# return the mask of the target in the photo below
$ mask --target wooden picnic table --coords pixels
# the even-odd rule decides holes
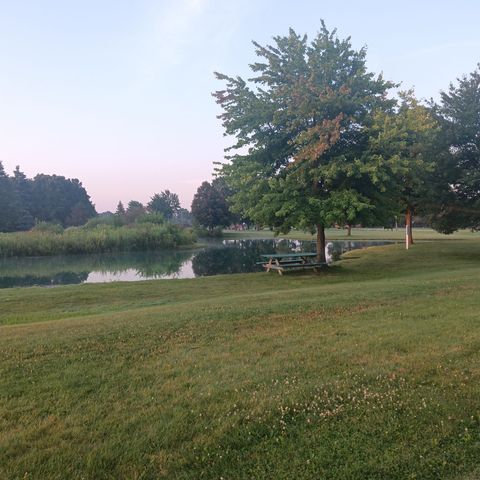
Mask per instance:
[[[317,254],[314,252],[301,252],[299,253],[291,252],[284,253],[264,254],[260,256],[266,260],[259,262],[268,272],[271,270],[276,270],[281,276],[284,271],[290,270],[309,269],[316,271],[322,266],[327,264],[324,262],[319,262],[315,261]]]

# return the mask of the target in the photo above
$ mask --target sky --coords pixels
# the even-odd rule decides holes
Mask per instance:
[[[223,86],[214,77],[213,71],[248,77],[248,65],[256,60],[251,40],[268,45],[273,36],[287,34],[290,27],[313,38],[324,18],[328,28],[337,28],[340,38],[350,36],[355,48],[368,47],[367,64],[370,70],[415,91],[419,98],[439,98],[439,92],[460,76],[473,71],[480,60],[480,2],[476,0],[424,0],[393,2],[374,0],[336,2],[317,0],[0,0],[0,160],[9,173],[18,165],[30,178],[38,173],[57,174],[82,181],[98,211],[115,210],[119,199],[126,203],[132,199],[146,203],[153,194],[168,189],[179,194],[182,207],[189,208],[195,191],[204,180],[211,180],[214,163],[223,160],[224,148],[233,142],[225,137],[217,115],[221,112],[210,94]]]

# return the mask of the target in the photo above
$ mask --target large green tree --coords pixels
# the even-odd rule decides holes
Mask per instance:
[[[236,141],[229,151],[228,161],[219,171],[233,190],[232,202],[234,210],[259,224],[271,226],[277,231],[285,232],[294,227],[317,232],[317,253],[320,261],[325,261],[325,228],[337,222],[351,222],[375,207],[372,194],[377,166],[363,153],[368,146],[368,128],[371,124],[374,112],[391,110],[394,102],[386,98],[388,90],[395,85],[366,70],[366,49],[354,50],[349,39],[339,39],[334,31],[330,33],[322,21],[320,32],[311,42],[291,30],[287,36],[274,36],[274,45],[264,46],[254,43],[259,61],[250,66],[255,74],[250,81],[217,73],[217,78],[226,82],[226,88],[213,94],[224,112],[220,115],[226,135],[236,136]]]
[[[419,212],[427,214],[430,210],[433,195],[431,186],[432,177],[440,165],[436,163],[438,131],[438,126],[428,107],[419,103],[414,96],[412,91],[399,93],[400,103],[396,109],[388,112],[378,110],[373,117],[374,121],[369,129],[369,142],[364,154],[368,158],[370,163],[377,166],[374,171],[375,183],[382,192],[379,202],[390,210],[390,217],[402,211],[405,215],[407,249],[413,243],[412,220],[414,213]]]
[[[170,190],[166,190],[159,193],[153,195],[150,201],[147,206],[148,210],[153,213],[160,213],[168,220],[172,219],[179,212],[180,208],[180,204],[179,199],[177,194],[169,191]]]
[[[79,225],[84,223],[96,214],[95,209],[85,189],[78,179],[68,179],[62,176],[38,174],[34,179],[28,179],[17,165],[12,177],[7,176],[0,161],[0,231],[26,230],[32,227],[35,220],[59,223],[64,226]]]
[[[19,205],[19,209],[16,220],[16,230],[29,230],[35,223],[31,213],[32,207],[32,181],[26,177],[26,175],[21,171],[19,165],[15,169],[11,178],[14,188],[18,197]]]
[[[127,223],[135,223],[136,220],[144,215],[145,215],[146,211],[145,207],[141,202],[134,200],[130,200],[127,205],[127,208],[124,216]]]
[[[35,176],[31,184],[31,203],[30,212],[35,220],[59,223],[64,226],[77,225],[96,215],[96,212],[88,194],[82,184],[78,179],[68,179],[62,176],[40,174]]]
[[[192,214],[197,222],[210,230],[217,226],[221,227],[226,226],[231,222],[231,215],[229,211],[229,207],[224,195],[220,189],[215,188],[215,186],[206,181],[201,184],[196,193],[192,202],[191,209]]]
[[[12,180],[5,172],[2,162],[0,160],[0,232],[7,232],[16,230],[17,219],[21,211],[21,204],[19,196],[14,187]]]
[[[441,141],[444,145],[444,152],[442,156],[443,174],[440,178],[443,185],[448,185],[448,189],[440,189],[441,193],[433,219],[434,225],[438,230],[449,233],[459,228],[480,229],[480,63],[475,71],[458,79],[455,83],[451,83],[448,90],[441,92],[441,101],[433,107],[441,126]]]

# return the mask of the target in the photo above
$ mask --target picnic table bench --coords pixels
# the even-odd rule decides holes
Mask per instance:
[[[314,271],[318,271],[318,269],[327,264],[324,262],[316,262],[317,253],[313,252],[296,253],[290,252],[289,253],[269,254],[264,254],[260,256],[265,260],[257,263],[262,265],[268,273],[271,269],[277,271],[281,276],[284,271],[291,270],[313,269]]]

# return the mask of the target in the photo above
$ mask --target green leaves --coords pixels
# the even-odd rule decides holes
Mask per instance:
[[[214,227],[218,226],[223,227],[228,225],[232,219],[227,202],[222,192],[213,185],[206,181],[201,184],[194,197],[191,208],[192,213],[195,219],[199,224],[212,230]]]
[[[450,186],[449,190],[439,189],[441,202],[438,206],[432,220],[440,231],[451,232],[459,228],[480,229],[480,63],[476,70],[469,75],[458,78],[456,84],[451,84],[447,92],[441,92],[441,103],[433,107],[441,126],[442,141],[445,150],[440,158],[442,165],[442,173],[435,179],[437,184],[441,185],[446,183]]]
[[[372,123],[369,129],[369,136],[368,147],[364,153],[365,163],[370,169],[370,175],[375,184],[381,189],[383,198],[389,197],[389,201],[394,209],[392,214],[410,208],[417,208],[429,194],[428,178],[435,168],[433,152],[438,127],[428,108],[418,103],[411,91],[399,93],[401,103],[395,111],[375,111],[372,117]]]
[[[180,204],[179,199],[177,194],[169,191],[170,190],[166,190],[152,196],[147,206],[148,211],[152,213],[160,213],[168,220],[172,219],[180,210]]]
[[[368,128],[373,122],[373,111],[391,111],[394,102],[386,99],[386,92],[395,85],[366,71],[366,49],[354,50],[349,39],[339,39],[335,31],[329,32],[323,21],[318,35],[309,44],[306,36],[297,35],[291,28],[288,35],[274,37],[274,45],[262,46],[254,42],[259,61],[250,65],[254,75],[248,82],[240,78],[216,73],[218,79],[226,82],[226,88],[213,94],[224,112],[220,115],[227,136],[236,136],[236,142],[230,149],[242,149],[242,154],[232,154],[220,170],[234,193],[231,199],[234,210],[250,218],[258,224],[268,225],[281,232],[296,227],[312,230],[318,225],[329,225],[354,221],[360,213],[373,208],[369,196],[381,176],[378,172],[378,158],[373,157],[373,165],[363,154],[368,143]]]

